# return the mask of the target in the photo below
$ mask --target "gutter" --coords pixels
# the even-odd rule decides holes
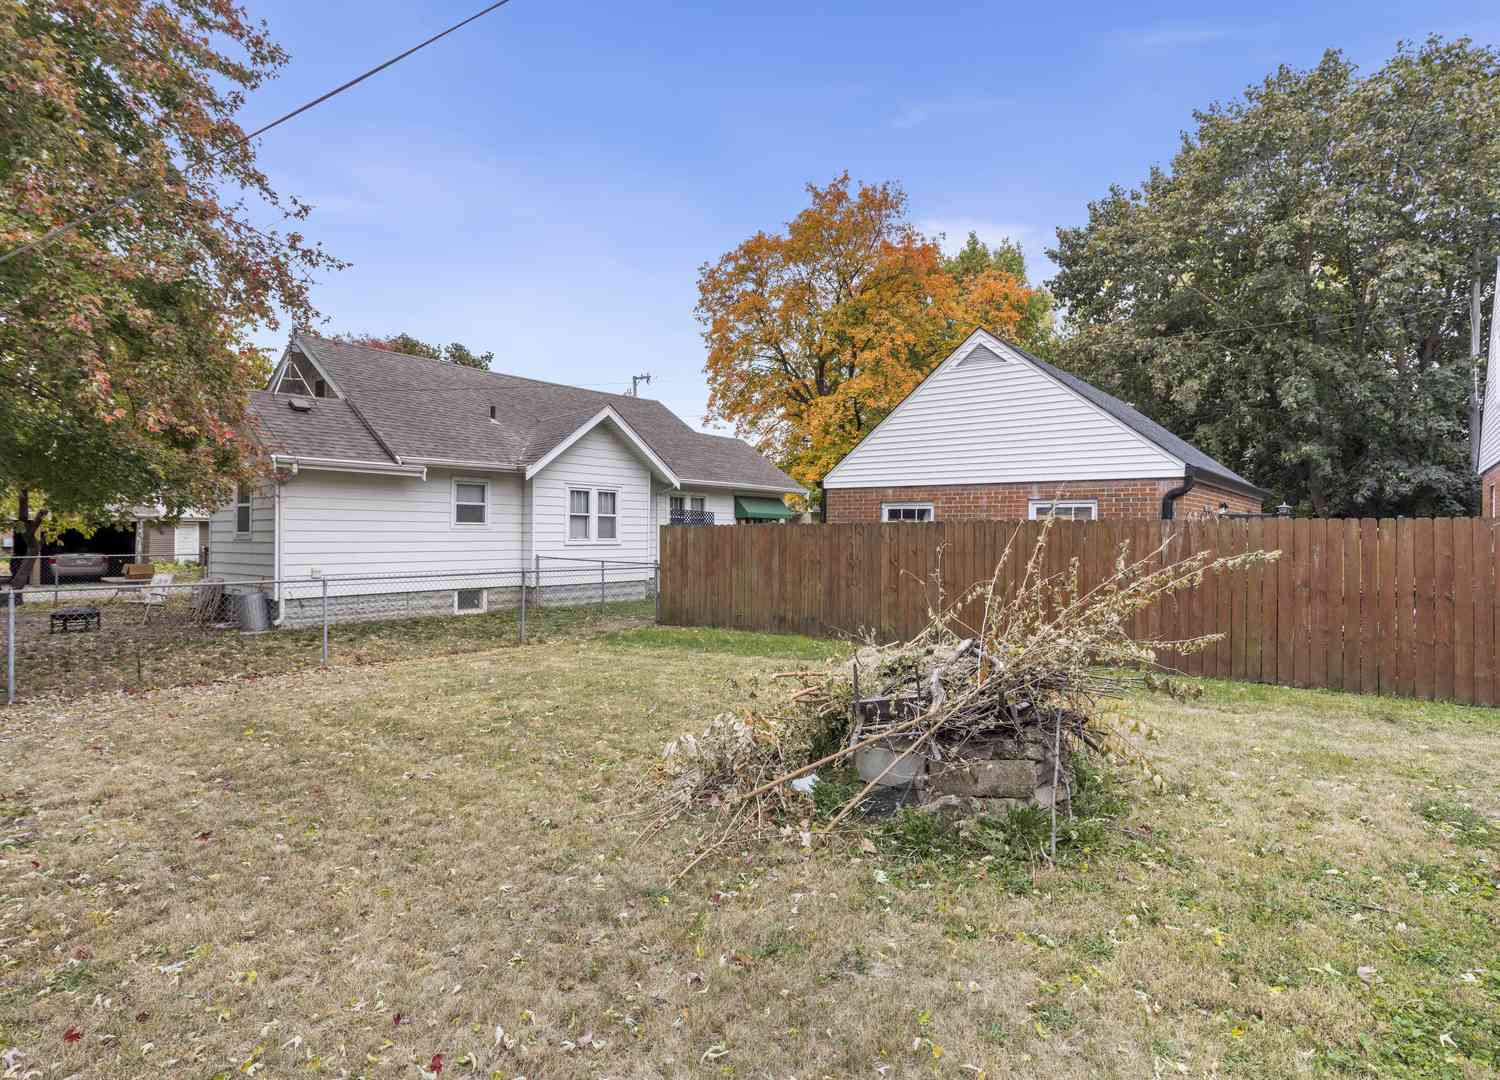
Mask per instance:
[[[690,486],[715,488],[780,495],[789,494],[807,496],[807,490],[802,488],[740,483],[729,481],[715,481],[680,478],[679,487],[685,489]]]
[[[1196,486],[1197,478],[1197,471],[1193,465],[1184,464],[1184,483],[1163,493],[1161,508],[1161,520],[1173,520],[1175,512],[1175,500],[1187,494]]]
[[[397,464],[346,459],[312,457],[278,454],[272,454],[273,464],[283,465],[291,469],[294,474],[301,469],[418,477],[425,479],[427,469],[419,464]]]

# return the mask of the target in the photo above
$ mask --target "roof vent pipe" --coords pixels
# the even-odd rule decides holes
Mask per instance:
[[[1193,465],[1187,464],[1184,468],[1184,482],[1180,485],[1167,491],[1163,494],[1161,508],[1161,520],[1173,520],[1175,515],[1175,500],[1190,492],[1196,486],[1196,471]]]

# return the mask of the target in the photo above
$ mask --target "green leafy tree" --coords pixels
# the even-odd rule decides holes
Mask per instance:
[[[0,263],[0,501],[16,530],[17,555],[32,552],[51,522],[95,523],[113,518],[128,504],[164,500],[168,513],[222,502],[234,482],[263,468],[245,425],[246,391],[264,380],[268,362],[248,340],[255,326],[275,327],[281,315],[303,323],[313,315],[307,292],[311,273],[340,264],[295,231],[308,208],[273,191],[235,119],[246,96],[275,74],[287,57],[260,26],[227,0],[18,0],[0,9],[0,254],[8,254],[79,218],[83,223]],[[281,211],[287,232],[250,222],[249,201]]]
[[[444,347],[422,341],[414,336],[403,332],[390,337],[365,334],[352,335],[346,334],[336,335],[337,339],[348,343],[383,349],[447,362],[482,370],[488,370],[495,356],[493,351],[477,353],[461,343],[452,343]]]
[[[1058,230],[1058,276],[1049,284],[1068,316],[1058,356],[1068,367],[1121,396],[1298,507],[1322,515],[1450,514],[1467,512],[1475,492],[1469,457],[1469,291],[1478,269],[1500,246],[1500,61],[1491,49],[1433,38],[1418,47],[1403,44],[1385,66],[1364,77],[1337,51],[1306,72],[1283,67],[1236,101],[1200,112],[1168,171],[1154,169],[1138,189],[1111,188],[1082,227]]]
[[[1024,253],[1020,244],[1008,238],[1002,238],[993,248],[985,244],[974,231],[970,231],[963,247],[957,253],[942,260],[944,268],[961,286],[966,286],[989,271],[1008,276],[1030,287]],[[1045,289],[1036,289],[1029,294],[1025,312],[1014,332],[1019,344],[1043,354],[1050,353],[1054,326],[1053,320],[1054,300]]]

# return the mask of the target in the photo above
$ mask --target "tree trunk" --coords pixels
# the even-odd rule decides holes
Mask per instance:
[[[19,590],[30,584],[34,573],[40,584],[39,557],[41,552],[40,535],[41,524],[47,512],[44,508],[33,518],[30,512],[29,489],[22,488],[18,494],[18,509],[14,532],[14,541],[10,587],[14,590]],[[19,594],[16,602],[21,602],[22,598]]]

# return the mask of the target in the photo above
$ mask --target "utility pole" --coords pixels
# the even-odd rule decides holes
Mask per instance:
[[[650,384],[652,380],[652,376],[648,373],[636,375],[631,377],[631,387],[628,396],[635,397],[639,397],[638,388],[640,383]]]
[[[1482,293],[1482,260],[1476,255],[1471,290],[1471,388],[1469,398],[1469,424],[1471,435],[1471,469],[1478,470],[1484,399],[1481,395],[1479,376],[1479,360],[1481,347]],[[1497,294],[1500,294],[1500,282],[1497,282]]]

